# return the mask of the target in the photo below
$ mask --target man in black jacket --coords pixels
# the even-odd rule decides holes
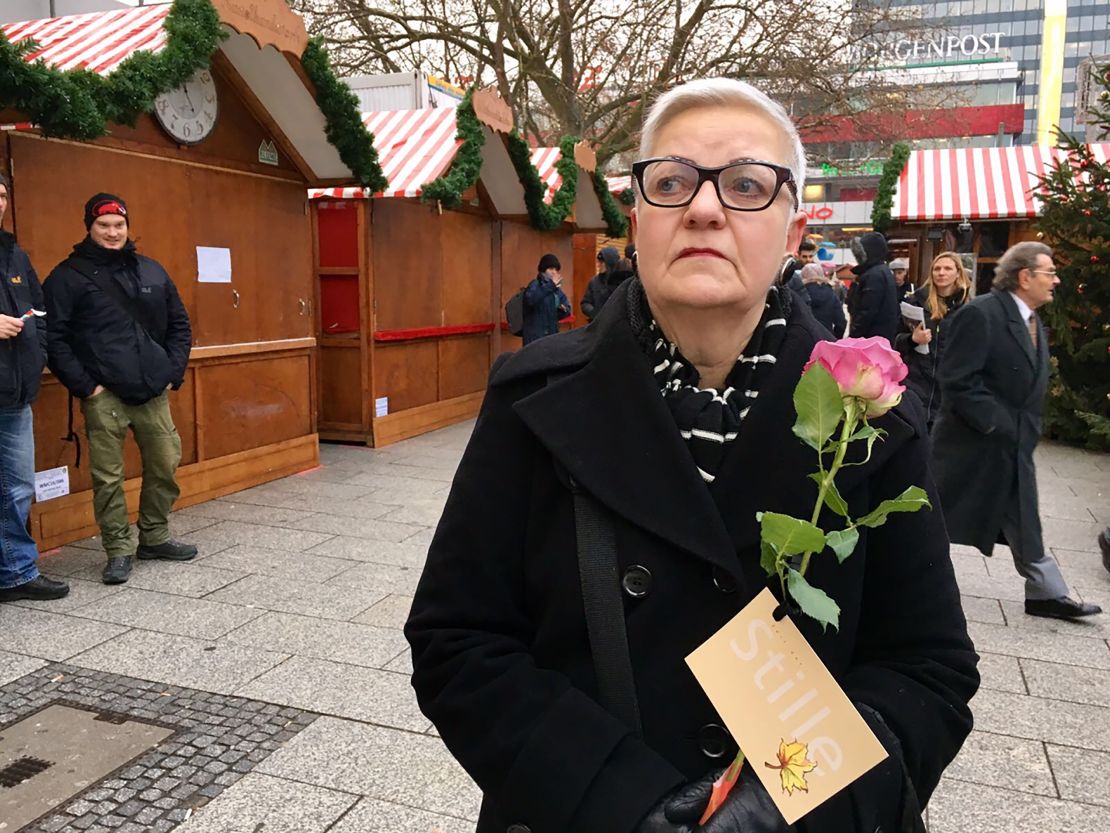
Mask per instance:
[[[10,233],[0,231],[0,334],[0,480],[3,484],[0,494],[0,602],[24,599],[57,599],[69,593],[69,585],[40,575],[37,568],[38,550],[27,526],[34,486],[34,442],[31,404],[37,396],[46,359],[46,329],[34,313],[43,309],[42,289],[27,254],[18,246]],[[0,174],[0,221],[5,214],[9,198],[7,179]]]
[[[593,321],[617,286],[632,275],[631,271],[618,270],[620,255],[616,247],[606,246],[601,249],[597,256],[599,271],[589,282],[580,304],[583,313],[589,321]]]
[[[124,583],[130,574],[132,557],[181,561],[195,558],[197,548],[170,539],[168,517],[179,490],[174,474],[181,455],[181,441],[173,422],[166,392],[182,385],[192,340],[188,315],[172,281],[160,263],[137,253],[129,234],[128,208],[121,198],[103,193],[93,196],[85,206],[85,224],[89,234],[52,273],[45,283],[50,368],[74,396],[80,398],[88,439],[95,514],[108,560],[102,579],[108,584]],[[143,476],[138,518],[139,542],[137,553],[132,543],[124,490],[124,440],[130,427],[142,456]]]
[[[870,232],[852,240],[851,247],[858,263],[852,270],[856,277],[847,294],[847,306],[850,319],[849,336],[863,338],[880,335],[893,344],[900,320],[900,310],[894,275],[887,263],[889,251],[885,238],[880,232]]]
[[[1028,615],[1069,619],[1100,614],[1099,606],[1072,600],[1056,560],[1045,551],[1039,514],[1034,452],[1041,434],[1042,410],[1049,379],[1049,356],[1046,332],[1035,310],[1052,299],[1058,280],[1050,246],[1032,241],[1017,244],[1005,252],[996,266],[992,292],[970,301],[951,316],[937,374],[943,395],[940,415],[933,434],[933,466],[951,542],[974,546],[988,556],[1001,535],[1010,548],[1018,572],[1025,578],[1025,611]]]

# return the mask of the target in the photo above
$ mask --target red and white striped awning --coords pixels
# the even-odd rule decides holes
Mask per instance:
[[[325,188],[309,190],[310,198],[366,199],[372,197],[418,197],[422,192],[422,188],[446,172],[462,142],[456,138],[455,108],[440,108],[367,113],[363,115],[364,122],[373,135],[381,166],[389,184],[386,191],[373,193],[361,187]]]
[[[618,198],[624,191],[632,189],[632,178],[631,174],[626,174],[622,175],[609,175],[605,177],[607,187],[611,194]]]
[[[561,151],[559,147],[537,147],[532,150],[531,158],[532,164],[536,169],[540,179],[546,187],[544,198],[545,203],[551,203],[555,194],[562,183],[562,178],[558,171],[556,166],[561,157]]]
[[[61,70],[84,69],[106,76],[117,68],[124,60],[137,51],[159,52],[166,45],[166,34],[163,24],[170,10],[170,5],[155,5],[122,10],[59,17],[4,24],[0,29],[8,40],[14,44],[32,38],[39,48],[27,55],[28,62],[40,59]]]
[[[913,151],[898,180],[891,211],[892,220],[903,221],[1013,219],[1034,217],[1040,213],[1040,201],[1036,195],[1040,179],[1067,151],[1047,146],[1012,146],[1014,147],[971,148]],[[1090,145],[1096,160],[1105,165],[1110,155],[1110,143]]]

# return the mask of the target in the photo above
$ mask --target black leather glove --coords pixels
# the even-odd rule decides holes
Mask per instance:
[[[740,778],[724,803],[702,827],[696,826],[709,800],[714,783],[724,770],[718,770],[709,773],[702,778],[679,789],[664,801],[666,818],[678,824],[692,824],[699,833],[789,833],[794,829],[787,825],[765,789],[755,776],[742,770]]]
[[[691,824],[672,822],[665,813],[665,808],[672,797],[686,787],[682,787],[666,796],[643,818],[635,829],[633,833],[695,833],[697,818]]]

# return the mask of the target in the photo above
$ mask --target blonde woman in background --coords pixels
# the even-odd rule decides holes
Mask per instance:
[[[924,322],[909,330],[902,332],[895,338],[895,347],[901,354],[910,371],[904,383],[920,397],[926,409],[927,422],[930,429],[941,405],[941,394],[936,375],[944,347],[943,320],[968,300],[971,294],[971,280],[960,256],[953,252],[943,252],[934,258],[926,283],[912,294],[906,302],[925,309]],[[915,349],[923,345],[928,347],[927,352]]]

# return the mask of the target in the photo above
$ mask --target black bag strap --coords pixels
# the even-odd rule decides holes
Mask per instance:
[[[571,477],[579,569],[589,641],[602,705],[623,722],[638,736],[643,734],[629,648],[617,559],[615,529],[605,509]]]
[[[100,268],[89,259],[78,256],[71,256],[68,260],[69,266],[92,282],[113,300],[134,319],[152,341],[158,342],[152,335],[152,328],[149,323],[146,312],[138,301],[127,294],[107,269]]]

